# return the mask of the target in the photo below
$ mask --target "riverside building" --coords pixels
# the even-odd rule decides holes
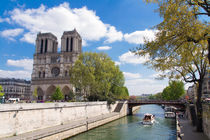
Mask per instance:
[[[202,93],[202,98],[210,98],[210,72],[206,74],[204,78],[204,81],[202,86],[202,90],[203,94]]]
[[[4,99],[14,98],[18,98],[22,100],[30,100],[31,94],[31,82],[26,80],[21,79],[7,78],[0,78],[0,85],[2,85],[3,91],[3,93],[5,93],[4,97],[6,98]]]
[[[61,39],[61,50],[62,51],[58,52],[58,44],[57,37],[51,33],[38,33],[36,41],[36,50],[34,55],[34,59],[33,70],[31,80],[32,78],[32,91],[36,90],[37,88],[38,100],[50,100],[52,95],[58,85],[61,88],[62,92],[65,96],[66,99],[71,89],[72,91],[74,87],[70,84],[69,79],[69,70],[70,68],[74,63],[75,62],[82,51],[82,39],[78,32],[77,32],[75,28],[73,31],[65,31],[62,36]]]

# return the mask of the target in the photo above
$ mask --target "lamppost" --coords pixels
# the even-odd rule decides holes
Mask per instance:
[[[3,95],[2,99],[2,103],[5,103],[5,97]]]

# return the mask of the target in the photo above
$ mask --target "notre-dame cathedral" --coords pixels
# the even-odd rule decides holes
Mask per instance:
[[[73,31],[65,31],[62,36],[61,39],[61,50],[62,51],[58,52],[58,44],[57,37],[51,33],[39,33],[37,34],[36,45],[36,50],[34,56],[33,69],[32,76],[31,81],[32,79],[32,91],[36,90],[37,88],[38,100],[46,100],[50,99],[56,88],[58,85],[61,89],[63,94],[65,95],[69,94],[70,90],[73,90],[73,88],[69,81],[69,70],[70,66],[72,66],[76,60],[78,56],[82,51],[82,40],[78,32],[74,29]]]

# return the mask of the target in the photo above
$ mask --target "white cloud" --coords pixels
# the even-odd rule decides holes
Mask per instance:
[[[125,78],[128,79],[136,79],[141,77],[142,76],[138,73],[133,73],[127,72],[123,72]]]
[[[56,35],[60,45],[60,39],[63,33],[63,31],[66,31],[73,30],[75,27],[80,34],[85,42],[88,41],[97,41],[103,38],[109,43],[122,40],[123,36],[121,32],[116,30],[115,27],[108,24],[103,23],[100,18],[96,15],[95,11],[87,9],[86,7],[70,9],[69,3],[65,2],[64,3],[54,7],[48,8],[43,5],[36,9],[28,9],[24,10],[20,8],[17,8],[9,12],[10,16],[10,20],[12,20],[12,21],[20,26],[25,27],[28,32],[24,34],[23,38],[21,40],[26,42],[33,43],[35,42],[36,34],[39,32],[50,32]]]
[[[16,29],[10,29],[2,31],[0,33],[1,36],[7,38],[11,40],[14,40],[14,36],[15,37],[21,34],[22,32],[23,34],[24,29],[18,28]]]
[[[34,39],[36,38],[37,34],[35,33],[27,32],[29,33],[25,33],[24,36],[19,40],[23,41],[33,44],[35,44],[35,40]]]
[[[120,65],[122,64],[118,61],[114,61],[115,63],[115,65]]]
[[[150,77],[154,79],[162,79],[161,75],[162,76],[165,75],[169,75],[170,74],[170,70],[165,70],[167,71],[161,72],[160,71],[153,74],[148,77]]]
[[[2,22],[6,22],[11,23],[9,18],[1,18],[0,16],[0,24]]]
[[[137,56],[133,53],[129,51],[125,53],[120,56],[119,57],[120,62],[123,63],[138,64],[142,64],[149,60],[149,56],[147,54],[144,58],[144,56]]]
[[[163,81],[160,81],[162,82],[156,80],[150,79],[142,79],[138,78],[140,79],[135,79],[125,80],[125,86],[128,88],[129,92],[130,95],[134,95],[149,94],[154,94],[162,91],[167,85],[167,83],[163,83]]]
[[[23,69],[28,71],[32,71],[33,65],[33,59],[26,59],[14,60],[8,59],[7,61],[7,65],[12,66],[19,67],[23,68]]]
[[[109,50],[113,47],[107,46],[101,46],[96,48],[98,49],[96,50]]]
[[[124,36],[125,41],[126,41],[130,43],[137,44],[144,44],[144,39],[152,40],[155,39],[155,33],[157,33],[157,30],[150,30],[146,29],[143,31],[136,31],[129,34],[127,32]]]
[[[0,77],[5,78],[13,78],[26,79],[30,79],[31,77],[31,72],[22,70],[16,71],[12,71],[0,70]]]
[[[123,33],[121,31],[117,31],[115,27],[113,26],[109,26],[108,24],[108,31],[106,35],[106,37],[109,39],[105,40],[105,43],[111,43],[117,41],[121,41],[123,38]]]
[[[16,67],[22,69],[20,70],[16,70],[12,71],[8,70],[1,70],[0,68],[0,77],[5,78],[12,78],[27,79],[31,79],[32,70],[33,66],[33,59],[26,59],[14,60],[8,59],[7,61],[7,65],[10,66]]]

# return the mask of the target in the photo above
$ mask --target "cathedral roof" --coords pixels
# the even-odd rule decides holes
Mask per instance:
[[[43,33],[39,32],[37,35],[37,36],[42,37],[51,37],[57,40],[57,37],[53,34],[49,32],[50,33]]]
[[[70,31],[64,31],[63,35],[76,34],[80,37],[80,36],[76,29],[74,27],[74,30]]]

